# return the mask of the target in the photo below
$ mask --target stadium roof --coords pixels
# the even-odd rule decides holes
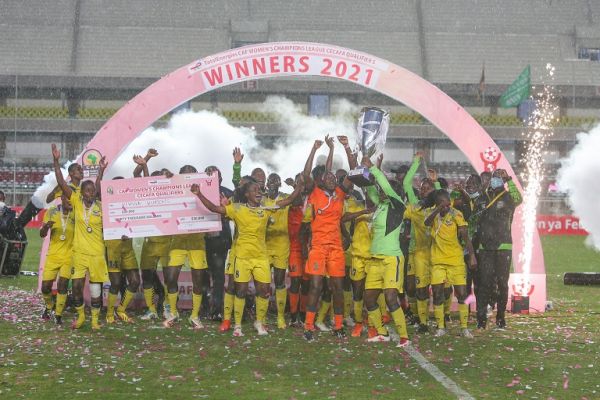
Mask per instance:
[[[435,83],[444,84],[478,84],[484,62],[486,84],[508,85],[528,63],[532,65],[532,82],[539,82],[547,62],[556,66],[555,82],[561,85],[600,86],[600,62],[577,60],[581,48],[600,48],[600,2],[583,0],[412,0],[344,1],[310,0],[303,1],[247,0],[198,1],[194,0],[54,0],[50,2],[31,0],[5,0],[0,3],[0,77],[4,83],[12,76],[41,77],[48,83],[59,77],[82,78],[92,86],[107,85],[101,80],[87,78],[157,78],[197,58],[247,43],[292,40],[325,42],[368,52],[399,64]],[[71,79],[64,82],[82,82]]]

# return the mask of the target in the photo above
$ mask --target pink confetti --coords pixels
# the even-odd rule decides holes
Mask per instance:
[[[563,383],[563,389],[566,390],[568,389],[569,382],[569,378],[565,375],[562,377],[564,378]]]

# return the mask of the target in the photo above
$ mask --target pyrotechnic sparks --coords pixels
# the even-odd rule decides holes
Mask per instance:
[[[523,227],[524,231],[523,240],[523,249],[519,257],[519,261],[522,266],[522,272],[525,277],[529,275],[532,261],[533,239],[536,228],[536,214],[542,187],[542,183],[545,174],[543,157],[546,151],[547,139],[553,135],[553,124],[557,108],[555,100],[553,83],[555,67],[550,64],[546,64],[546,74],[550,84],[543,85],[543,90],[537,92],[534,96],[535,108],[527,124],[527,130],[523,133],[527,139],[526,151],[523,160],[525,167],[524,181],[526,186],[524,191],[522,211]]]

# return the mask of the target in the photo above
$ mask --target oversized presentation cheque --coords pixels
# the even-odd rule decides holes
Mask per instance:
[[[199,184],[204,195],[214,203],[219,204],[220,193],[218,177],[202,173],[175,175],[170,178],[164,176],[113,180],[103,180],[101,184],[104,240],[121,239],[123,235],[132,238],[182,234],[191,233],[221,231],[221,216],[207,210],[196,196],[190,192],[191,186],[195,183]]]

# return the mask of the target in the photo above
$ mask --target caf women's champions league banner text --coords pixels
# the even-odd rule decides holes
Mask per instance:
[[[190,189],[193,184],[198,184],[205,196],[215,204],[219,203],[219,185],[218,178],[201,173],[176,175],[170,178],[162,176],[158,177],[137,178],[113,180],[103,180],[101,184],[104,240],[120,239],[124,236],[131,238],[159,236],[192,233],[221,231],[221,219],[219,215],[212,213],[205,208],[197,197],[191,193]]]

